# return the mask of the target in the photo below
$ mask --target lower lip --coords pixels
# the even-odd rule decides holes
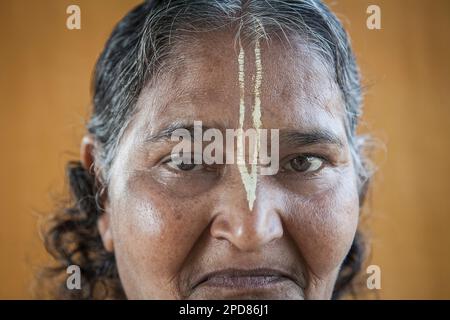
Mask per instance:
[[[232,300],[241,299],[269,299],[273,300],[284,299],[296,299],[304,300],[303,290],[293,281],[289,278],[277,275],[265,275],[263,276],[216,276],[210,278],[196,286],[190,294],[188,299],[220,299],[234,299]]]
[[[222,288],[237,289],[253,289],[271,287],[279,283],[284,281],[288,281],[289,279],[279,276],[215,276],[217,277],[212,277],[201,283],[200,286],[218,287]]]

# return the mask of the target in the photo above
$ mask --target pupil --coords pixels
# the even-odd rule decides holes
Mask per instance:
[[[178,167],[180,170],[187,171],[194,169],[195,165],[196,164],[188,164],[182,163],[178,165]]]
[[[293,158],[291,165],[292,166],[294,170],[301,171],[305,171],[309,168],[310,164],[308,161],[309,160],[305,157],[298,157],[294,159]]]

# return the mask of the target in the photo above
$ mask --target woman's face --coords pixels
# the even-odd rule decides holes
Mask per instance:
[[[137,110],[120,141],[111,169],[104,215],[99,219],[99,227],[105,247],[115,253],[121,281],[128,299],[236,299],[243,298],[296,299],[330,299],[342,261],[350,248],[357,227],[359,206],[355,172],[345,132],[343,103],[330,73],[312,51],[297,43],[261,42],[262,83],[261,88],[261,120],[263,129],[279,129],[279,171],[273,175],[259,175],[257,179],[256,198],[250,211],[245,188],[237,164],[178,166],[170,162],[170,155],[175,144],[168,134],[175,124],[190,127],[196,121],[201,121],[204,128],[235,129],[239,127],[240,90],[238,76],[238,53],[232,35],[201,36],[178,48],[173,58],[155,80],[144,88],[137,103]],[[245,97],[246,109],[244,129],[252,127],[252,107],[254,100],[255,58],[253,45],[245,45]]]

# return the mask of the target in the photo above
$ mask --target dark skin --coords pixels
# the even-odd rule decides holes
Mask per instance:
[[[150,139],[172,124],[179,122],[190,124],[199,119],[204,126],[221,129],[239,127],[239,94],[237,52],[232,34],[202,35],[187,46],[176,48],[178,58],[169,72],[163,72],[143,89],[136,106],[138,110],[121,139],[111,169],[104,206],[106,211],[99,219],[98,224],[105,248],[115,254],[121,281],[127,297],[133,299],[245,299],[259,298],[280,299],[327,299],[331,297],[340,266],[351,245],[357,227],[359,207],[356,175],[345,131],[343,106],[338,89],[325,65],[299,41],[292,41],[291,46],[273,41],[269,44],[261,42],[263,72],[261,101],[263,129],[280,128],[280,171],[275,175],[258,177],[255,202],[251,212],[237,165],[198,166],[186,171],[166,161],[175,143],[168,139]],[[255,64],[252,44],[246,44],[246,106],[252,106],[252,80]],[[87,168],[95,163],[97,173],[102,171],[101,164],[95,162],[94,141],[87,136],[82,142],[82,161]],[[251,108],[247,108],[245,127],[251,128]],[[318,138],[306,144],[303,136]]]

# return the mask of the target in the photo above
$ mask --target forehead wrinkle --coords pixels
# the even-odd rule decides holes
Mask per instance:
[[[217,69],[224,63],[211,63],[208,57],[198,56],[194,59],[193,57],[183,68],[176,67],[170,69],[170,73],[163,72],[165,76],[159,79],[152,87],[156,88],[158,100],[155,104],[155,113],[159,115],[166,113],[171,106],[176,105],[183,106],[183,104],[196,106],[207,105],[213,103],[222,103],[233,98],[233,89],[237,89],[237,83],[228,77],[226,70]]]
[[[216,99],[212,101],[211,96],[220,96],[212,88],[185,88],[178,86],[164,86],[163,82],[159,82],[154,86],[145,90],[142,94],[140,101],[140,110],[136,117],[141,119],[138,131],[142,133],[142,142],[149,140],[153,136],[158,135],[158,131],[162,130],[161,128],[173,126],[178,124],[182,127],[188,127],[193,125],[194,121],[202,121],[203,130],[210,128],[216,128],[220,129],[233,127],[227,117],[217,117],[216,113],[213,114],[214,118],[202,113],[203,108],[207,107],[213,103],[221,103]],[[151,104],[148,114],[145,111],[145,101],[152,101],[146,103]],[[174,94],[165,96],[157,93],[161,91],[166,92],[171,92]],[[171,87],[177,87],[179,90],[172,90]],[[221,92],[226,92],[222,89]]]
[[[222,69],[237,59],[233,59],[224,64],[224,57],[217,54],[217,47],[207,47],[202,43],[215,40],[210,38],[195,39],[197,44],[192,47],[178,46],[178,54],[172,67],[161,71],[160,76],[156,77],[156,83],[147,86],[146,92],[151,92],[151,118],[160,119],[175,110],[178,117],[183,114],[188,118],[194,118],[212,103],[220,104],[225,102],[232,105],[221,110],[233,114],[236,109],[232,106],[238,106],[238,84],[237,79],[228,79],[229,69],[224,72],[215,72]],[[299,123],[309,122],[311,107],[323,109],[332,117],[336,117],[336,111],[344,109],[339,107],[340,100],[333,82],[332,77],[323,59],[306,46],[300,43],[292,49],[287,49],[273,40],[270,44],[262,43],[262,58],[266,76],[262,83],[262,105],[263,123],[265,113],[270,118],[274,115],[280,116],[280,108],[290,104],[297,115],[302,115]],[[211,80],[209,74],[219,74]],[[231,86],[219,85],[230,81]],[[283,66],[289,68],[288,72],[283,72]],[[217,61],[217,63],[208,63],[212,61]],[[235,76],[232,71],[230,76]],[[301,106],[312,106],[307,108]],[[226,127],[232,128],[236,125]],[[206,82],[206,86],[201,85]],[[267,91],[263,89],[269,87]]]
[[[273,103],[285,105],[295,99],[299,105],[307,104],[312,105],[322,108],[332,115],[334,111],[339,110],[343,106],[340,91],[334,79],[334,72],[324,58],[300,37],[297,37],[291,42],[292,46],[286,48],[281,41],[271,41],[270,46],[264,45],[262,58],[265,65],[266,69],[271,69],[271,72],[267,72],[266,81],[270,86],[270,90],[263,90],[266,94],[267,99]],[[272,57],[276,57],[275,61]],[[267,80],[268,76],[271,80]]]
[[[188,128],[193,126],[195,121],[202,121],[203,132],[209,128],[219,128],[217,129],[229,128],[228,118],[223,117],[211,119],[211,117],[205,116],[202,112],[203,107],[210,105],[210,101],[206,98],[210,89],[200,89],[194,93],[187,90],[180,90],[168,99],[164,98],[154,105],[152,113],[143,121],[140,131],[144,132],[144,136],[143,141],[152,140],[151,137],[157,135],[159,131],[172,128],[170,127]],[[197,100],[196,104],[193,100]]]

